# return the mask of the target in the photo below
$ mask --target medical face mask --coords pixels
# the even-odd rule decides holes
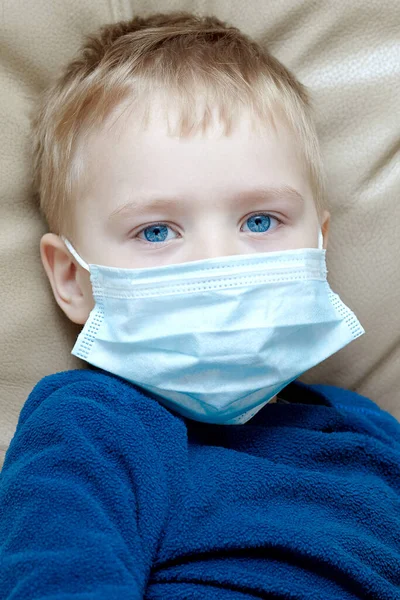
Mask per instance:
[[[326,254],[320,230],[318,248],[311,248],[226,256],[157,267],[132,269],[86,264],[65,238],[64,243],[81,266],[89,271],[95,305],[72,350],[72,354],[91,364],[125,379],[155,395],[162,404],[188,418],[213,424],[242,424],[250,419],[289,383],[363,334],[364,330],[354,314],[331,289],[327,281]]]

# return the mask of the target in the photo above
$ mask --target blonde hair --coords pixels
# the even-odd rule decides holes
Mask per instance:
[[[126,101],[138,111],[142,106],[142,123],[147,122],[151,101],[161,94],[167,111],[168,101],[178,112],[177,129],[173,135],[186,136],[199,130],[205,131],[212,121],[210,109],[217,108],[219,117],[227,134],[241,109],[248,109],[264,123],[274,123],[273,113],[283,115],[297,138],[299,151],[311,186],[319,218],[324,208],[324,172],[309,93],[293,74],[265,49],[237,29],[213,16],[197,16],[182,10],[168,13],[159,13],[103,26],[96,34],[87,36],[76,58],[64,67],[64,71],[41,95],[31,118],[32,130],[33,183],[34,193],[38,195],[41,210],[52,232],[62,235],[72,235],[73,213],[79,186],[84,175],[84,152],[78,152],[90,133],[103,126],[116,107]]]

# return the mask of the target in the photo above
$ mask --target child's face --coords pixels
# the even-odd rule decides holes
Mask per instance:
[[[125,268],[144,268],[229,255],[272,251],[318,246],[319,220],[309,184],[296,151],[295,137],[281,124],[277,135],[272,128],[252,131],[248,118],[242,119],[229,137],[222,136],[222,130],[216,127],[205,135],[188,138],[169,137],[164,120],[155,116],[146,131],[137,131],[133,113],[127,117],[123,115],[110,130],[97,133],[89,142],[85,184],[78,202],[75,217],[75,235],[71,242],[85,262]],[[42,259],[58,303],[70,319],[77,323],[84,323],[94,305],[88,273],[76,263],[58,236],[46,233],[41,242]],[[329,216],[327,211],[321,224],[326,248]],[[295,191],[261,192],[289,185]],[[152,205],[154,199],[158,199],[158,206]]]

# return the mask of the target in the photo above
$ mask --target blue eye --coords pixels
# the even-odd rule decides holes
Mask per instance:
[[[160,243],[164,243],[168,234],[167,233],[167,229],[169,228],[166,224],[160,223],[158,224],[153,224],[141,230],[139,233],[144,232],[147,239],[147,243],[152,242]]]
[[[264,233],[268,231],[271,227],[271,219],[278,221],[278,220],[265,213],[259,213],[249,217],[246,222],[251,223],[250,227],[250,231],[255,232],[259,232]]]
[[[169,229],[173,230],[174,229],[165,223],[154,223],[143,228],[137,233],[135,237],[148,244],[155,245],[155,244],[160,245],[168,243],[171,239],[167,239]],[[255,233],[267,233],[271,228],[271,221],[275,221],[280,224],[280,220],[266,213],[256,213],[247,218],[246,223],[249,223],[250,232]],[[141,233],[144,233],[146,240],[139,237]]]

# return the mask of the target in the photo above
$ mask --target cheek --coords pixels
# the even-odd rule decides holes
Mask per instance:
[[[320,225],[317,216],[313,218],[302,219],[290,230],[290,246],[286,249],[314,248],[318,248],[319,232]]]
[[[313,227],[309,227],[303,232],[302,237],[302,247],[307,248],[318,248],[319,238],[319,224],[317,219]]]

